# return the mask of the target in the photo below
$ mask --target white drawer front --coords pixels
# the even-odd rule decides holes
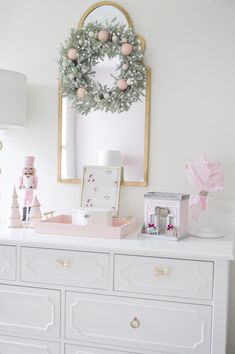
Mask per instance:
[[[21,279],[24,281],[63,285],[92,288],[104,289],[108,289],[109,285],[109,254],[87,252],[69,251],[31,248],[23,247],[21,253]]]
[[[112,349],[94,348],[89,346],[89,347],[82,346],[66,345],[65,348],[65,354],[145,354],[142,352],[143,353],[139,352],[138,353],[133,351],[131,353],[126,351],[125,352],[121,351],[117,351]],[[153,353],[156,354],[162,354],[160,353]],[[166,354],[165,352],[164,354]]]
[[[22,287],[0,285],[0,331],[9,334],[16,334],[37,335],[45,337],[59,337],[60,333],[60,291]]]
[[[16,278],[16,247],[14,246],[10,246],[0,245],[0,279],[7,280],[15,280]]]
[[[112,345],[129,346],[154,350],[155,353],[160,352],[183,354],[210,354],[211,322],[211,307],[198,305],[173,303],[160,301],[153,301],[121,298],[109,296],[94,295],[69,292],[66,296],[66,304],[67,308],[66,317],[66,337],[72,339],[92,341],[100,342]]]
[[[3,354],[59,354],[60,352],[60,345],[57,343],[48,342],[31,340],[18,338],[14,337],[2,336],[1,334],[0,341],[0,353]]]
[[[198,299],[212,299],[213,289],[213,263],[200,261],[180,260],[164,258],[160,258],[136,256],[115,255],[115,262],[114,290],[121,291],[139,293],[160,295],[184,297]]]

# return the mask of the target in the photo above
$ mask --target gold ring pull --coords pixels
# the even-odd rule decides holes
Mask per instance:
[[[131,327],[135,329],[137,329],[140,325],[140,323],[137,317],[135,317],[131,320],[130,325]]]
[[[63,268],[68,269],[71,267],[71,260],[58,258],[56,261],[57,264]]]
[[[170,269],[167,267],[161,268],[163,267],[156,267],[154,268],[155,276],[169,276],[170,272]]]

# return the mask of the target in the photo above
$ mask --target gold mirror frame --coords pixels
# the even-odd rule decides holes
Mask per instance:
[[[145,107],[145,119],[144,142],[144,167],[143,180],[142,182],[132,181],[122,181],[121,184],[125,186],[148,186],[148,177],[149,155],[149,137],[150,115],[150,92],[151,72],[151,68],[148,66],[146,66],[146,84]],[[61,178],[61,169],[62,157],[61,159],[62,151],[62,96],[60,92],[60,87],[61,85],[59,81],[58,90],[58,154],[57,177],[57,182],[62,183],[77,183],[81,184],[82,180],[80,179],[65,179]],[[117,8],[125,17],[127,21],[129,27],[133,28],[133,23],[129,15],[125,9],[117,3],[110,1],[100,1],[89,7],[82,16],[78,24],[77,29],[80,29],[83,25],[85,20],[89,15],[93,11],[97,8],[104,6],[111,6]],[[145,41],[142,36],[138,35],[139,40],[140,39],[142,50],[144,53],[145,45]]]

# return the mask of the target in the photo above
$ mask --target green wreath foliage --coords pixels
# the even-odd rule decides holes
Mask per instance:
[[[143,57],[140,40],[131,28],[119,23],[114,19],[109,23],[103,24],[96,22],[92,22],[78,30],[71,29],[70,34],[64,44],[62,44],[59,50],[59,57],[58,61],[59,67],[59,74],[61,81],[61,93],[64,97],[68,97],[74,110],[84,115],[88,114],[92,110],[99,110],[107,112],[118,113],[128,111],[133,103],[141,100],[144,95],[146,79],[146,68],[143,62]],[[116,68],[117,76],[113,76],[114,82],[113,87],[109,87],[94,80],[94,66],[107,56],[110,60],[115,57],[119,57],[119,63]],[[129,43],[132,47],[132,52],[128,55],[123,54],[121,49],[124,43]],[[108,39],[103,42],[99,39],[99,35],[100,31],[108,31]],[[70,60],[67,54],[71,48],[76,50],[77,54],[76,59]],[[126,89],[119,89],[118,84],[119,80],[124,80],[128,84]],[[82,88],[85,97],[78,97],[78,89]]]

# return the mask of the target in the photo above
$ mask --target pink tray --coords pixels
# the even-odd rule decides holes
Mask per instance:
[[[34,229],[36,233],[51,234],[57,234],[73,236],[86,237],[102,238],[119,239],[123,238],[131,233],[137,229],[137,223],[133,217],[127,219],[125,218],[113,218],[113,226],[102,227],[100,226],[94,226],[72,225],[72,215],[59,215],[54,217],[44,220],[36,224]]]

